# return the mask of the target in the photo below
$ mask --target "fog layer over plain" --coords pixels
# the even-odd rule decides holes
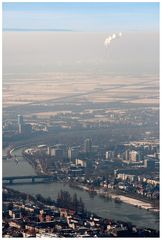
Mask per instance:
[[[125,74],[158,74],[159,62],[159,33],[149,33],[137,32],[128,33],[124,32],[122,37],[113,41],[111,45],[107,48],[105,48],[104,43],[105,38],[113,33],[94,33],[72,32],[3,32],[3,74],[12,73],[37,73],[61,71],[70,72],[74,72],[78,71],[82,72],[105,73],[113,73],[118,75]]]

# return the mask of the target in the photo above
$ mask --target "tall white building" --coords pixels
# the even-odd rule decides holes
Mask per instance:
[[[23,117],[22,115],[18,115],[17,118],[18,116],[18,125],[21,124],[21,125],[24,124]]]
[[[81,147],[78,146],[74,147],[70,147],[68,150],[68,159],[71,160],[69,161],[74,160],[78,157],[80,148]]]
[[[84,140],[84,152],[89,153],[93,152],[92,151],[92,140],[89,138],[88,138]]]

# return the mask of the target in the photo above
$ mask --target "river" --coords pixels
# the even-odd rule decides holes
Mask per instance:
[[[157,213],[150,212],[144,209],[140,209],[128,204],[122,203],[116,203],[111,200],[106,200],[96,195],[93,199],[88,192],[77,189],[71,188],[66,184],[55,182],[54,183],[44,184],[36,184],[14,185],[9,185],[14,189],[19,191],[28,193],[34,195],[39,193],[46,197],[50,196],[51,198],[56,199],[59,191],[62,189],[68,191],[72,194],[77,193],[78,197],[80,197],[83,199],[86,209],[97,214],[102,217],[129,222],[131,222],[136,225],[142,227],[150,227],[159,230],[159,214]],[[13,160],[3,160],[3,176],[16,176],[35,175],[35,172],[31,165],[26,161],[25,161],[23,157],[18,157],[18,163]],[[22,148],[21,149],[17,149],[13,152],[17,156],[21,156]]]

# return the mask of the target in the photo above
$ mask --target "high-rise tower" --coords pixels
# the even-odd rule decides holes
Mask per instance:
[[[92,140],[90,138],[86,138],[88,139],[85,139],[84,144],[84,152],[89,153],[93,152],[92,151]]]

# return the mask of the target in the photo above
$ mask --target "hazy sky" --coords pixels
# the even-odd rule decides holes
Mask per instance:
[[[84,72],[89,71],[95,73],[114,73],[119,75],[122,74],[144,74],[158,74],[159,58],[159,34],[149,32],[145,33],[141,32],[134,32],[132,33],[124,32],[121,38],[115,39],[107,49],[104,45],[104,40],[110,33],[102,33],[56,32],[3,32],[3,73],[12,73],[16,72],[27,73],[33,72],[37,73],[59,71],[79,71]]]
[[[145,31],[158,31],[159,27],[159,3],[133,3],[129,2],[125,3],[79,3],[75,2],[71,3],[32,3],[9,3],[5,2],[3,5],[3,29],[60,29],[76,31]]]
[[[113,73],[118,74],[125,74],[129,73],[134,74],[139,73],[158,74],[159,62],[159,3],[64,3],[6,3],[3,3],[3,29],[8,31],[3,31],[3,73],[8,73],[21,72],[25,73],[32,72],[73,71],[85,71]],[[107,49],[104,45],[105,38],[115,33],[123,32],[122,38],[115,39]],[[72,30],[70,32],[56,31],[47,32],[50,29]],[[29,30],[33,29],[34,31],[17,31],[24,29]],[[35,30],[41,30],[40,32]]]

